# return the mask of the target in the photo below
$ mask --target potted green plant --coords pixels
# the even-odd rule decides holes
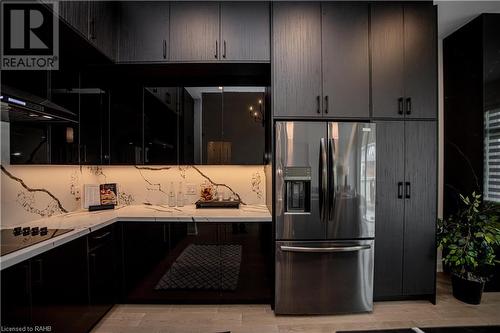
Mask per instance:
[[[460,195],[461,205],[457,213],[438,221],[437,241],[443,252],[443,261],[450,269],[452,276],[453,297],[470,304],[480,304],[484,285],[490,276],[495,264],[500,262],[495,257],[495,248],[500,245],[500,205],[482,200],[482,196],[473,192],[471,196]]]

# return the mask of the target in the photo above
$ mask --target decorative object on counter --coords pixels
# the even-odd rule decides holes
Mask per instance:
[[[495,266],[499,261],[495,258],[495,250],[500,244],[500,205],[482,200],[482,196],[473,192],[471,196],[464,196],[460,194],[461,206],[457,212],[445,219],[439,219],[437,235],[439,245],[443,251],[443,262],[450,268],[452,275],[452,285],[454,297],[469,304],[480,304],[484,285],[492,274]]]
[[[174,183],[172,182],[171,181],[170,188],[168,196],[168,203],[169,207],[175,207],[176,205],[175,191],[174,187]]]
[[[196,208],[233,208],[238,209],[240,205],[240,201],[238,200],[213,200],[209,201],[199,200],[196,203]]]
[[[107,205],[109,204],[116,205],[118,196],[117,185],[116,183],[110,183],[108,184],[101,184],[100,187],[100,201],[101,205]]]
[[[90,205],[91,206],[100,205],[101,201],[100,188],[99,184],[84,184],[84,199],[82,203],[84,209],[88,209]]]
[[[181,181],[180,180],[179,185],[177,197],[177,207],[183,207],[184,205],[184,201],[183,186],[183,182]]]
[[[212,184],[205,181],[200,186],[200,200],[203,201],[210,201],[214,200],[215,196],[214,194],[215,194],[214,186]]]
[[[104,204],[100,205],[92,205],[88,207],[89,212],[90,211],[94,211],[105,210],[114,209],[116,205],[114,204]]]

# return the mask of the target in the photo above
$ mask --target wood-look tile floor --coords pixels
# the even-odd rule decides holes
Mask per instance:
[[[482,305],[469,305],[456,300],[451,294],[450,282],[446,276],[440,275],[438,279],[438,291],[437,304],[433,305],[426,301],[413,301],[379,302],[375,303],[373,313],[365,314],[326,316],[275,316],[269,305],[140,305],[130,304],[116,305],[91,332],[96,333],[213,333],[230,331],[232,333],[297,333],[305,332],[316,333],[332,333],[342,330],[448,326],[489,325],[500,325],[500,293],[483,293]]]

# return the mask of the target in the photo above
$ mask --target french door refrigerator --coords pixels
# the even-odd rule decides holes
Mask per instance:
[[[339,122],[278,121],[275,128],[275,203],[276,247],[275,313],[280,314],[330,314],[372,311],[373,303],[373,272],[375,217],[375,168],[376,160],[375,123]]]

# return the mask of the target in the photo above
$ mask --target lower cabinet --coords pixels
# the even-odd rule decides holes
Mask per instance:
[[[107,311],[111,309],[116,302],[120,284],[118,269],[119,256],[117,250],[115,239],[114,225],[92,232],[87,238],[88,257],[89,293],[89,304],[88,317],[93,318],[96,322],[105,315]]]
[[[33,258],[1,271],[2,289],[2,327],[11,326],[17,326],[44,327],[55,333],[76,332],[87,332],[96,323],[88,315],[87,261],[86,254],[86,238],[80,238],[46,252]]]
[[[185,223],[181,222],[167,223],[136,223],[124,222],[122,226],[123,234],[123,250],[124,274],[126,282],[124,301],[130,303],[253,303],[269,302],[271,298],[272,275],[271,223]],[[161,242],[168,243],[168,246],[163,246]],[[163,237],[156,237],[159,233]],[[147,244],[142,241],[148,239]]]

